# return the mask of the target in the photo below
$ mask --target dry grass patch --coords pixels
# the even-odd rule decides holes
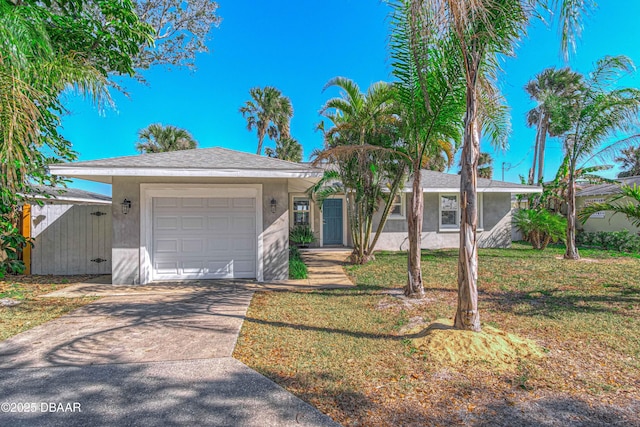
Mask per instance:
[[[96,299],[97,298],[43,298],[39,296],[64,288],[73,284],[85,281],[96,276],[82,275],[84,276],[7,276],[4,280],[0,280],[0,299],[7,299],[17,301],[18,305],[6,306],[0,306],[0,340],[3,340],[67,313]]]
[[[406,254],[378,254],[376,262],[363,266],[346,267],[358,288],[308,293],[257,293],[242,329],[235,356],[345,425],[613,425],[640,425],[640,260],[633,257],[618,257],[606,252],[586,251],[582,254],[598,262],[580,263],[556,259],[560,249],[537,252],[518,245],[512,250],[482,250],[480,257],[480,310],[484,329],[497,328],[543,347],[546,357],[515,356],[510,369],[496,369],[495,364],[481,358],[448,363],[416,346],[414,326],[422,329],[434,320],[452,317],[455,311],[457,251],[424,251],[423,263],[427,300],[411,304],[396,295],[406,279]]]

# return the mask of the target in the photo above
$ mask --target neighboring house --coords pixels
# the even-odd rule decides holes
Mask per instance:
[[[113,226],[112,283],[117,284],[145,283],[160,280],[223,278],[254,278],[260,281],[284,280],[288,277],[288,232],[293,225],[309,225],[318,236],[320,246],[350,246],[345,196],[339,196],[325,200],[322,209],[306,194],[306,190],[321,178],[323,171],[306,164],[289,162],[221,148],[208,148],[54,165],[49,166],[53,174],[112,184],[112,218]],[[423,182],[425,201],[423,248],[458,247],[459,176],[425,170]],[[480,242],[481,246],[506,247],[511,243],[511,193],[540,192],[537,187],[480,179],[478,185],[480,200]],[[398,197],[378,247],[391,250],[406,249],[406,208],[410,184]]]
[[[27,273],[42,275],[47,274],[63,275],[86,274],[111,274],[111,237],[112,233],[111,214],[111,197],[76,189],[36,186],[38,195],[31,198],[30,203],[23,205],[22,231],[25,236],[30,236],[33,240],[33,247],[23,251],[23,259],[27,268]]]
[[[620,186],[623,185],[633,186],[634,184],[640,186],[640,176],[632,176],[634,177],[618,178],[616,183],[592,185],[584,187],[576,192],[576,209],[578,213],[583,206],[591,204],[605,201],[610,197],[620,192]],[[640,233],[640,228],[632,225],[625,215],[621,214],[614,215],[609,211],[601,211],[590,216],[588,220],[583,224],[578,221],[578,225],[584,232],[596,232],[603,231],[607,232],[616,231],[627,230],[633,233]]]

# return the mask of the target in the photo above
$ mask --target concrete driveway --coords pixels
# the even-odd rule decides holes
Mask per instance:
[[[0,425],[62,425],[66,426],[97,425],[126,425],[307,426],[336,426],[332,420],[261,375],[231,357],[253,290],[235,283],[204,286],[177,285],[173,288],[165,286],[158,292],[136,293],[104,298],[57,319],[25,332],[0,343]]]

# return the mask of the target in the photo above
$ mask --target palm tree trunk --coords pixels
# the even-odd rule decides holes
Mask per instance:
[[[423,220],[424,200],[421,184],[421,175],[420,162],[414,165],[412,190],[411,209],[407,212],[408,228],[409,249],[408,258],[408,280],[404,292],[407,297],[416,298],[424,298],[424,290],[421,271],[421,237]]]
[[[540,113],[540,117],[538,121],[538,124],[536,128],[536,137],[535,141],[534,154],[532,166],[529,173],[529,180],[528,184],[533,185],[537,182],[535,178],[537,159],[540,143],[540,135],[542,123],[542,113]]]
[[[391,210],[393,198],[392,196],[396,194],[400,186],[404,182],[403,178],[405,174],[404,169],[399,171],[394,180],[390,191],[390,195],[389,199],[386,204],[377,229],[374,237],[368,249],[368,254],[373,256],[377,242],[383,230],[386,223]]]
[[[477,165],[479,156],[480,132],[477,115],[476,94],[475,87],[467,87],[467,107],[463,148],[461,162],[462,166],[461,171],[460,206],[461,211],[460,226],[460,243],[458,267],[458,303],[454,325],[456,329],[472,330],[477,332],[481,331],[477,297],[478,255],[477,250],[477,222],[478,218],[477,191]]]
[[[563,258],[567,259],[578,260],[580,257],[575,241],[576,233],[576,217],[575,194],[575,176],[570,171],[568,186],[567,209],[567,224],[566,247],[566,251]],[[574,168],[569,170],[576,170]]]
[[[539,144],[538,151],[539,149],[538,160],[538,181],[536,182],[539,186],[544,179],[543,177],[544,173],[544,164],[545,150],[546,140],[548,129],[548,117],[544,117],[541,124],[541,128],[539,131],[540,134],[539,139]]]

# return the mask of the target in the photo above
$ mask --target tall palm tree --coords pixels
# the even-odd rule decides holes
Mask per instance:
[[[301,162],[303,155],[303,149],[300,143],[294,138],[289,137],[287,138],[282,138],[277,140],[275,150],[268,148],[265,149],[265,154],[270,157],[293,162]]]
[[[282,95],[281,91],[274,87],[267,86],[263,89],[256,87],[250,89],[251,100],[246,101],[244,105],[239,110],[247,121],[247,129],[250,131],[256,128],[258,139],[257,154],[261,155],[264,138],[267,136],[273,140],[289,137],[290,125],[290,121],[293,114],[293,108],[290,99]]]
[[[420,16],[420,25],[412,28],[412,37],[417,40],[425,40],[454,36],[466,84],[466,109],[462,156],[462,164],[460,198],[461,202],[460,243],[458,270],[458,305],[454,324],[456,328],[480,331],[480,326],[477,299],[478,248],[477,243],[478,202],[477,195],[477,167],[482,127],[480,112],[481,83],[495,76],[497,65],[497,54],[512,54],[514,44],[523,33],[536,5],[547,6],[545,0],[478,0],[470,1],[448,0],[409,0],[411,4],[411,15]],[[572,35],[579,31],[581,11],[591,5],[592,1],[570,2],[553,2],[560,10],[563,50],[572,44]]]
[[[558,69],[548,68],[535,76],[533,80],[529,81],[525,88],[531,99],[537,102],[536,106],[527,113],[527,126],[536,126],[536,134],[533,163],[529,176],[529,184],[539,183],[544,180],[544,164],[546,139],[547,135],[558,136],[566,130],[568,124],[564,115],[560,114],[563,105],[570,102],[576,96],[579,89],[580,75],[567,68]],[[536,162],[538,168],[536,180]]]
[[[374,83],[364,94],[353,80],[343,77],[332,78],[324,88],[336,87],[342,90],[340,96],[329,99],[321,109],[321,114],[330,122],[331,127],[326,131],[323,122],[318,127],[324,132],[325,148],[316,154],[315,163],[326,161],[336,166],[336,170],[331,170],[326,173],[324,179],[312,189],[319,201],[340,190],[347,194],[347,210],[354,249],[351,256],[351,262],[360,264],[365,263],[372,259],[375,246],[391,208],[393,200],[403,180],[404,170],[393,160],[395,153],[391,148],[396,136],[395,125],[397,121],[394,108],[394,94],[392,86],[386,83]],[[372,238],[373,216],[384,199],[385,205],[381,221]],[[324,185],[335,180],[339,180],[340,186]],[[385,184],[390,188],[388,193],[384,190]]]
[[[621,148],[637,142],[640,138],[640,134],[635,134],[640,108],[640,90],[633,88],[615,88],[615,85],[623,74],[631,72],[635,67],[629,58],[622,56],[607,56],[597,62],[594,70],[586,77],[582,79],[580,95],[573,103],[565,108],[565,114],[570,120],[569,130],[562,135],[564,150],[568,160],[567,233],[565,259],[580,259],[579,253],[575,243],[576,223],[576,207],[575,203],[576,173],[579,163],[585,164],[597,157],[601,157],[614,154]],[[620,133],[628,135],[622,139],[615,138]]]
[[[164,126],[160,123],[155,123],[148,126],[138,132],[138,136],[139,140],[136,144],[136,149],[142,153],[155,153],[193,149],[197,148],[197,142],[187,130],[171,125]]]
[[[621,178],[640,175],[640,146],[635,147],[629,147],[625,149],[621,150],[621,155],[614,160],[622,164],[623,171],[618,174],[618,178]]]
[[[596,203],[583,207],[578,215],[583,224],[587,221],[592,214],[602,211],[612,211],[614,216],[619,213],[625,215],[630,222],[636,227],[640,227],[640,188],[635,183],[633,186],[623,185],[620,188],[620,193],[610,198],[604,202]]]

